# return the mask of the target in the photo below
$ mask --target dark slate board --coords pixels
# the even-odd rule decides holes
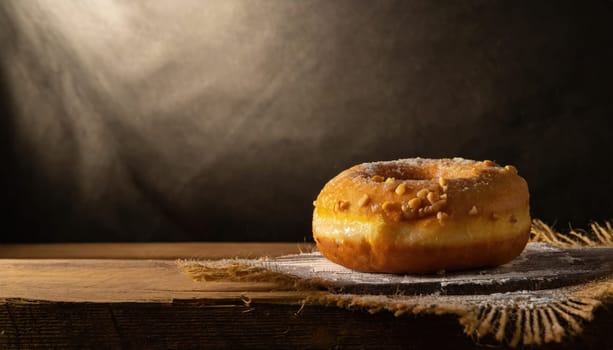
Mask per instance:
[[[613,271],[613,248],[599,247],[564,249],[541,243],[530,243],[519,257],[509,263],[498,267],[445,273],[441,275],[402,275],[363,273],[350,270],[329,261],[318,252],[314,253],[285,256],[263,262],[266,267],[275,271],[309,280],[333,291],[341,293],[366,294],[401,294],[408,295],[429,294],[454,295],[503,293],[524,290],[542,290],[574,285],[587,282],[610,275]]]

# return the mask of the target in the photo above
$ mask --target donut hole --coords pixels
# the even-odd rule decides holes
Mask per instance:
[[[369,176],[379,175],[385,178],[394,178],[398,180],[429,180],[437,177],[435,169],[424,167],[420,167],[402,164],[383,164],[378,166],[372,174],[366,174]]]
[[[371,163],[363,169],[363,176],[369,178],[375,176],[380,176],[384,178],[393,178],[397,180],[408,181],[414,180],[414,181],[438,179],[440,177],[448,179],[463,179],[475,177],[475,162],[471,161],[454,159],[448,160],[435,161],[424,159],[407,159],[395,161]]]

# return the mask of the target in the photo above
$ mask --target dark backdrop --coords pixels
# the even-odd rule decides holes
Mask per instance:
[[[532,214],[562,229],[613,218],[613,169],[610,157],[613,108],[613,1],[284,1],[122,1],[88,2],[15,0],[0,2],[0,112],[2,211],[2,242],[82,241],[269,240],[296,241],[310,240],[311,203],[324,183],[341,170],[358,162],[412,157],[466,157],[515,164],[530,185]]]

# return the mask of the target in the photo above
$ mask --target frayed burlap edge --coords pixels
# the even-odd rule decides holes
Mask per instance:
[[[418,315],[441,315],[450,314],[458,316],[458,320],[465,334],[480,342],[497,342],[513,347],[520,345],[538,345],[554,342],[562,342],[565,338],[581,334],[584,323],[593,319],[593,313],[597,307],[601,306],[605,297],[613,293],[613,280],[595,282],[581,288],[568,288],[544,291],[536,294],[524,291],[483,296],[393,296],[330,294],[306,298],[308,304],[331,305],[349,309],[356,308],[365,309],[372,313],[384,311],[392,312],[396,317],[407,314]]]
[[[451,295],[426,295],[418,296],[396,295],[371,295],[341,294],[326,290],[330,286],[323,280],[303,279],[276,271],[274,265],[265,263],[251,264],[238,260],[208,261],[204,264],[198,261],[180,260],[178,265],[188,276],[198,281],[272,282],[281,289],[305,291],[304,304],[334,306],[349,309],[365,309],[372,313],[386,311],[398,316],[407,314],[420,315],[430,314],[435,315],[449,314],[458,316],[459,324],[463,327],[464,333],[478,341],[491,340],[513,347],[521,345],[538,345],[555,342],[560,343],[565,339],[582,333],[584,323],[593,320],[594,311],[613,295],[613,276],[582,285],[542,291],[523,291],[484,295],[457,296]],[[589,231],[571,230],[567,233],[561,233],[539,220],[533,220],[530,242],[542,242],[563,248],[600,247],[613,246],[613,227],[610,222],[592,224]]]
[[[532,223],[530,242],[544,242],[558,247],[567,248],[594,247],[613,246],[613,226],[611,222],[605,222],[604,224],[592,223],[589,231],[585,230],[579,230],[571,229],[566,233],[557,232],[551,227],[540,220],[534,219]]]

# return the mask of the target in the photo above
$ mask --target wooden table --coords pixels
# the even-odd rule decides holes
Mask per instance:
[[[313,250],[313,245],[292,243],[134,243],[128,244],[57,244],[0,246],[0,349],[61,348],[146,348],[150,349],[219,348],[392,348],[437,349],[441,348],[470,349],[477,346],[474,340],[464,335],[454,316],[395,316],[386,312],[371,314],[363,310],[347,310],[335,307],[303,305],[304,291],[278,290],[270,283],[240,282],[195,282],[180,271],[175,260],[179,258],[215,259],[233,257],[247,257],[276,256]],[[610,331],[613,321],[613,311],[601,307],[594,321],[586,325],[584,335],[564,344],[548,346],[557,349],[598,348],[613,348],[613,335]]]

